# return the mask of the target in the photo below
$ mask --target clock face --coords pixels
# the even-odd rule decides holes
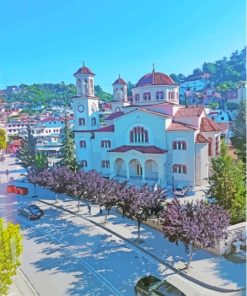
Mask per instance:
[[[83,105],[79,105],[78,107],[78,111],[81,112],[85,111],[84,110],[84,106]]]

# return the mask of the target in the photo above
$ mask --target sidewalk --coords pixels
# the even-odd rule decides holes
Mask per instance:
[[[20,269],[17,271],[17,275],[13,277],[13,282],[9,290],[8,296],[38,296],[38,295],[32,286],[27,278]]]
[[[198,250],[194,256],[192,261],[190,270],[186,274],[186,275],[202,282],[207,286],[215,287],[215,289],[221,290],[221,294],[224,290],[229,295],[241,295],[241,292],[231,292],[228,290],[237,290],[245,286],[245,264],[235,264],[227,260],[223,257],[216,256],[203,250]],[[187,262],[188,256],[185,252],[182,244],[177,246],[164,239],[163,235],[161,232],[142,224],[141,229],[141,238],[145,241],[139,246],[157,258],[173,266],[179,262]],[[122,218],[121,214],[115,209],[112,210],[108,218],[108,223],[105,225],[105,210],[101,216],[99,213],[99,205],[92,205],[92,215],[89,216],[86,203],[81,203],[80,215],[85,218],[89,219],[93,222],[103,226],[116,234],[120,234],[123,238],[128,240],[133,243],[137,236],[137,227],[136,222],[127,218]],[[58,197],[59,201],[56,205],[78,214],[78,202],[64,195]],[[40,187],[36,189],[40,197],[36,199],[31,199],[34,201],[40,199],[53,204],[55,200],[54,198],[55,194],[48,190]],[[24,185],[30,188],[30,197],[32,194],[32,185],[27,183]],[[172,280],[180,276],[176,275]],[[217,295],[216,291],[214,295]]]

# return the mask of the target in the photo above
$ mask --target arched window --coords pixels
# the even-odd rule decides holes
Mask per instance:
[[[80,142],[80,148],[86,148],[86,141],[84,140],[80,140],[79,144]]]
[[[151,93],[149,92],[147,92],[143,94],[143,99],[146,100],[151,100]]]
[[[186,150],[187,148],[187,143],[184,141],[173,141],[172,146],[173,149],[176,150]]]
[[[88,160],[81,160],[80,164],[82,168],[87,167],[88,166],[87,161]]]
[[[140,95],[139,94],[135,94],[135,101],[140,101]]]
[[[162,91],[157,91],[156,94],[156,98],[157,100],[161,100],[164,99],[164,92]]]
[[[185,165],[181,166],[184,168],[182,170],[183,174],[187,174],[187,166]]]
[[[93,87],[94,89],[93,83],[93,79],[90,79],[90,92],[93,93]]]
[[[111,148],[111,141],[109,140],[102,140],[101,143],[101,148]]]
[[[91,121],[92,122],[92,126],[95,126],[96,124],[96,118],[94,116]]]
[[[185,165],[178,164],[174,164],[173,167],[173,173],[183,174],[187,174],[187,166]]]
[[[208,138],[209,141],[208,146],[208,156],[212,156],[212,138]]]
[[[109,160],[102,160],[101,165],[102,168],[110,168],[110,164]]]
[[[79,120],[79,126],[81,126],[85,125],[85,118],[79,118],[78,122]]]
[[[130,132],[130,143],[148,143],[149,139],[148,135],[148,131],[143,128],[138,126],[139,127],[134,127]]]

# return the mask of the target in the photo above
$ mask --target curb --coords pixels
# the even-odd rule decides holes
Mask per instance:
[[[227,289],[213,286],[209,284],[203,282],[193,277],[188,275],[180,270],[177,269],[173,266],[141,247],[130,240],[117,233],[98,223],[86,217],[83,217],[82,214],[77,214],[77,213],[70,210],[66,209],[62,206],[56,205],[39,199],[38,201],[47,205],[52,206],[58,209],[60,209],[71,214],[87,221],[95,225],[96,226],[101,228],[110,233],[127,242],[144,253],[151,257],[163,265],[164,265],[170,269],[174,272],[178,274],[182,277],[196,284],[205,288],[213,291],[225,293],[229,293],[245,291],[246,288],[232,289]]]
[[[24,280],[32,292],[34,294],[32,295],[39,296],[39,294],[35,289],[31,282],[24,272],[23,272],[21,268],[18,268],[18,270],[21,276]]]

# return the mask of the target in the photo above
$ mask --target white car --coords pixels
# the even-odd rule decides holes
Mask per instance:
[[[176,196],[180,196],[184,197],[186,194],[188,190],[187,186],[185,186],[177,185],[174,190],[174,195]]]

